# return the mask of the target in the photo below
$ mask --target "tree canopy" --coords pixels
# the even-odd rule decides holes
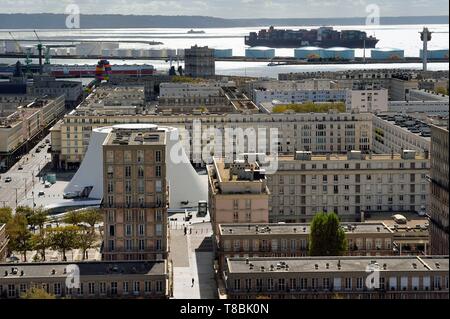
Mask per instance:
[[[310,256],[341,256],[347,250],[347,242],[345,232],[341,226],[338,216],[334,213],[318,213],[313,219],[311,225],[309,245],[309,252]]]

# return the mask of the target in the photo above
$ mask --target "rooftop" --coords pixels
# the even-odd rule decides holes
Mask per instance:
[[[238,274],[269,272],[298,272],[302,273],[325,272],[333,273],[340,272],[366,272],[367,265],[378,265],[382,271],[404,272],[409,271],[449,271],[449,260],[448,256],[425,257],[374,257],[359,256],[355,257],[313,257],[291,258],[232,258],[228,259],[228,272]]]
[[[409,154],[410,157],[404,157],[408,155],[396,154],[364,154],[358,151],[353,151],[347,154],[330,154],[326,155],[318,154],[313,154],[310,152],[297,152],[296,155],[279,155],[279,162],[294,161],[348,161],[352,160],[369,161],[388,161],[403,160],[407,159],[412,160],[426,160],[424,154],[415,151],[411,151],[405,150],[405,154]]]
[[[221,235],[226,236],[241,236],[268,235],[285,235],[306,234],[310,234],[310,224],[223,224],[219,226]],[[357,233],[359,234],[380,233],[389,234],[393,232],[383,223],[379,222],[380,223],[343,223],[342,226],[347,234]]]
[[[166,131],[157,127],[159,126],[148,124],[127,124],[123,125],[116,125],[105,141],[103,145],[166,145]]]
[[[118,275],[143,275],[154,276],[166,274],[166,270],[165,261],[139,262],[117,262],[81,262],[75,263],[79,267],[81,276]],[[74,263],[61,263],[34,263],[12,264],[0,264],[0,282],[4,279],[15,277],[18,278],[41,278],[46,277],[63,278],[67,277],[68,266]]]

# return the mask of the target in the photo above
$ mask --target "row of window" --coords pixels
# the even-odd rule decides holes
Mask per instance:
[[[349,277],[345,278],[328,277],[322,278],[278,278],[277,280],[273,278],[262,279],[262,278],[253,279],[249,278],[245,279],[234,279],[233,284],[231,288],[235,291],[246,290],[250,291],[253,290],[282,291],[291,290],[317,290],[321,289],[326,290],[332,289],[336,291],[345,290],[361,290],[373,288],[385,290],[431,290],[436,290],[449,289],[449,282],[448,275],[444,278],[440,276],[436,276],[432,278],[428,276],[422,277],[421,281],[419,277],[405,277],[407,276],[397,277],[393,276],[388,278],[383,277],[379,277],[379,280],[368,283],[366,279],[362,277],[354,278]],[[433,278],[433,286],[431,282]]]
[[[145,154],[144,150],[137,150],[136,153],[136,162],[139,163],[144,163],[145,156],[143,155]],[[106,153],[106,158],[108,163],[114,162],[115,156],[115,152],[109,149]],[[123,152],[124,158],[124,162],[127,163],[131,163],[132,161],[132,152],[130,151],[125,151]],[[157,163],[161,163],[162,161],[162,151],[157,150],[154,154],[155,156],[155,162]]]
[[[135,281],[131,282],[127,281],[120,282],[112,282],[108,283],[104,282],[97,282],[80,283],[79,288],[67,288],[65,283],[53,283],[52,285],[47,283],[43,283],[39,286],[48,293],[51,293],[57,296],[68,295],[75,295],[82,296],[86,294],[90,296],[111,294],[109,295],[118,295],[120,291],[121,295],[130,294],[141,294],[142,292],[147,294],[154,293],[164,293],[164,281],[158,281]],[[5,286],[0,285],[0,297],[5,295],[9,298],[18,297],[29,289],[30,285],[24,283],[20,284],[9,284]],[[38,287],[38,284],[33,284],[34,287]],[[119,283],[121,288],[119,292]],[[86,286],[87,291],[84,290]]]

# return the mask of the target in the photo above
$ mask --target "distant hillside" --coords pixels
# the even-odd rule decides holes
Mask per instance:
[[[279,26],[288,25],[312,25],[316,26],[321,25],[364,25],[366,19],[361,17],[353,18],[324,18],[316,19],[312,18],[304,19],[226,19],[202,16],[145,16],[123,15],[81,15],[81,27],[85,29],[98,28],[210,28],[245,27],[259,27],[271,25]],[[0,14],[0,29],[64,29],[65,25],[66,15],[60,14]],[[381,17],[381,24],[386,25],[409,24],[449,24],[449,16],[428,16],[426,17]]]

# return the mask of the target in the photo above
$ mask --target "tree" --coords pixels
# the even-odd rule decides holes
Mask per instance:
[[[43,289],[34,287],[24,292],[26,293],[21,294],[20,298],[23,299],[53,299],[57,298],[53,295],[48,293]]]
[[[70,211],[72,212],[68,212],[64,219],[63,218],[64,223],[69,224],[75,226],[77,226],[82,223],[82,215],[80,212],[74,211]]]
[[[31,241],[32,249],[37,250],[41,256],[41,260],[44,261],[46,260],[46,249],[50,248],[51,244],[49,237],[47,236],[45,232],[42,231],[38,234],[36,234],[31,237]]]
[[[93,231],[89,228],[84,226],[81,226],[77,235],[76,242],[75,246],[81,249],[83,257],[82,258],[83,262],[87,258],[88,258],[87,254],[87,250],[98,246],[97,243],[99,236]]]
[[[98,210],[94,209],[90,210],[88,210],[81,212],[81,222],[88,224],[91,228],[91,231],[95,231],[95,225],[103,221],[103,216]]]
[[[445,87],[440,86],[442,87],[437,87],[435,91],[438,94],[445,95],[449,95],[448,89]]]
[[[0,224],[7,224],[12,218],[12,209],[9,207],[3,207],[5,208],[0,208]]]
[[[311,227],[309,245],[309,252],[310,256],[340,256],[347,250],[347,242],[345,232],[341,226],[338,216],[334,213],[319,213],[312,219]]]
[[[27,262],[26,252],[32,249],[31,237],[32,235],[28,228],[28,224],[27,220],[25,216],[20,214],[15,214],[13,218],[9,221],[6,227],[6,231],[8,235],[10,240],[8,246],[10,251],[18,251],[22,253],[24,262]]]
[[[48,231],[49,241],[51,249],[57,250],[61,252],[63,256],[63,261],[67,261],[66,254],[67,251],[72,249],[77,248],[77,235],[80,227],[74,226],[68,226],[62,227],[54,228]]]
[[[18,214],[22,215],[27,218],[27,220],[31,217],[33,213],[33,209],[31,207],[25,206],[18,206],[16,209],[16,214]]]
[[[40,208],[36,209],[34,209],[32,214],[28,217],[28,222],[30,226],[34,228],[36,226],[40,227],[39,228],[40,233],[44,232],[44,225],[47,220],[48,215],[47,211],[44,210]]]

